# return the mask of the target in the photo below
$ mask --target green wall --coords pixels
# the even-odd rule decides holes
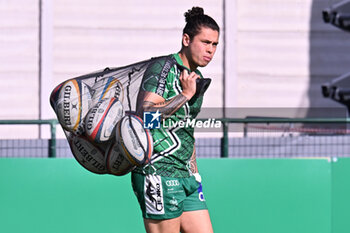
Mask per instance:
[[[336,162],[332,163],[332,229],[333,229],[332,233],[346,233],[350,232],[350,158],[340,158]]]
[[[202,159],[198,161],[203,180],[204,189],[215,233],[345,233],[350,229],[349,216],[350,203],[347,199],[350,193],[350,159],[339,159],[335,163],[326,158],[321,159]],[[2,158],[0,162],[0,232],[23,233],[83,233],[102,232],[107,233],[144,232],[141,214],[130,184],[130,176],[119,177],[108,175],[96,175],[84,170],[74,159],[16,159]]]

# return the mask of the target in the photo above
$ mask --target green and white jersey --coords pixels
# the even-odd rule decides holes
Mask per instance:
[[[188,168],[188,164],[194,149],[194,129],[191,124],[186,124],[186,122],[192,122],[199,113],[202,103],[203,97],[197,97],[195,96],[170,117],[161,122],[161,128],[157,129],[151,129],[151,133],[154,141],[154,152],[151,159],[151,163],[142,168],[137,168],[134,172],[142,172],[146,174],[155,174],[167,177],[189,177],[190,173]],[[159,75],[163,69],[167,56],[148,67],[143,77],[142,88],[144,91],[153,92],[161,96],[167,101],[178,95],[182,92],[182,88],[179,78],[181,72],[176,64],[171,68],[165,80],[161,80]],[[183,66],[183,63],[178,54],[172,54],[178,64]],[[198,70],[194,71],[203,78],[201,74]]]

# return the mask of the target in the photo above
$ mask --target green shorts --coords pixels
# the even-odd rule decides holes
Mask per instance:
[[[131,180],[132,178],[132,186],[141,208],[143,217],[153,219],[169,219],[178,217],[185,211],[190,211],[207,209],[206,204],[202,190],[202,185],[196,181],[194,176],[186,178],[182,178],[162,177],[158,175],[145,175],[137,173],[132,173]]]

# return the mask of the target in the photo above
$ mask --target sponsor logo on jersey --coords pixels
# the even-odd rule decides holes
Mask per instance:
[[[165,63],[162,69],[158,78],[158,82],[156,91],[154,92],[157,94],[161,96],[163,96],[166,86],[166,80],[169,72],[174,64],[176,64],[176,62],[175,58],[171,57],[169,57],[165,62]]]

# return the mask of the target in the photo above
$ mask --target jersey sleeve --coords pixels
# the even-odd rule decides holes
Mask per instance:
[[[166,99],[168,98],[169,88],[169,83],[171,83],[170,78],[171,80],[170,69],[166,71],[165,66],[167,65],[166,63],[166,59],[160,59],[150,64],[146,71],[145,71],[141,87],[143,91],[152,92]],[[166,75],[162,74],[166,72]]]

